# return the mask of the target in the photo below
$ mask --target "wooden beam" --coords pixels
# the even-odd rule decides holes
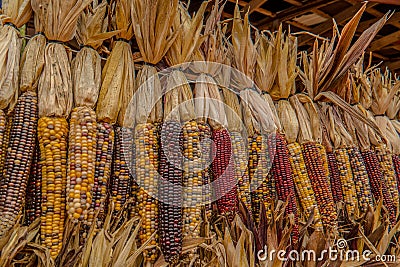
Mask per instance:
[[[369,0],[370,2],[374,2],[383,4],[396,5],[400,5],[400,2],[397,0]]]
[[[396,59],[398,60],[388,63],[387,65],[390,70],[395,70],[400,69],[400,59]]]
[[[294,0],[283,0],[286,2],[293,5],[298,6],[302,6],[303,5],[300,1]]]
[[[285,21],[285,23],[292,25],[303,30],[311,32],[312,30],[312,28],[301,23],[294,21]]]
[[[264,3],[268,1],[269,0],[252,0],[243,8],[245,12],[248,10],[250,14],[255,11],[256,11],[256,9],[260,8]]]
[[[338,24],[342,23],[350,19],[355,15],[362,5],[363,4],[357,4],[355,5],[350,7],[337,14],[333,17]],[[327,32],[331,30],[333,26],[333,21],[331,20],[327,20],[327,21],[321,24],[314,28],[312,32],[317,35],[320,35]],[[313,40],[315,37],[307,35],[302,35],[304,36],[299,37],[298,41],[299,45],[300,46],[305,44],[311,40]]]
[[[381,18],[379,17],[377,18],[375,18],[364,21],[359,23],[359,25],[357,29],[358,32],[360,32],[364,31],[374,23],[378,21]],[[399,23],[400,19],[400,12],[396,12],[391,16],[387,22],[387,24],[389,24],[393,25],[397,23]]]
[[[324,12],[318,9],[314,9],[310,11],[312,11],[312,12],[322,17],[326,18],[331,19],[332,17]]]
[[[338,0],[317,0],[313,1],[310,1],[306,3],[300,7],[295,6],[282,11],[276,14],[275,18],[266,18],[262,20],[261,19],[257,25],[260,30],[264,30],[269,29],[274,25],[277,25],[284,21],[290,20],[294,18],[310,11],[314,9],[322,7],[330,4],[337,1]]]
[[[369,49],[371,51],[375,51],[380,49],[386,46],[396,42],[400,40],[400,31],[395,31],[397,32],[392,33],[372,42]]]
[[[222,17],[225,18],[233,18],[233,14],[231,14],[227,12],[223,11],[222,13]]]
[[[272,12],[265,9],[258,7],[260,8],[255,8],[254,12],[255,11],[258,12],[264,15],[271,17],[275,17],[276,14]],[[249,3],[245,1],[241,0],[238,1],[239,6],[244,7],[246,7]],[[228,0],[228,2],[235,3],[236,5],[236,0]]]

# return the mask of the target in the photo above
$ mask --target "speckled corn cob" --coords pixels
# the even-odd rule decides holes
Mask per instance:
[[[327,152],[327,157],[330,176],[330,181],[331,189],[333,197],[335,203],[342,202],[344,201],[340,176],[339,170],[335,156],[333,152]]]
[[[183,227],[182,220],[182,177],[183,173],[181,169],[180,133],[180,126],[179,122],[169,121],[168,122],[164,122],[161,135],[161,148],[159,172],[162,178],[159,182],[159,210],[161,211],[159,214],[159,225],[160,247],[166,261],[172,265],[178,262],[182,249],[182,231]]]
[[[220,129],[218,130],[213,130],[212,134],[212,138],[214,142],[214,153],[215,157],[212,164],[212,169],[214,176],[215,187],[214,188],[217,199],[217,205],[219,214],[227,215],[230,220],[233,220],[238,205],[237,198],[237,191],[235,178],[234,175],[234,161],[232,153],[231,139],[227,129]]]
[[[394,170],[392,156],[389,150],[384,148],[383,146],[375,147],[375,151],[377,156],[383,173],[384,181],[387,185],[395,206],[398,207],[399,205],[399,195],[397,181]]]
[[[393,154],[392,158],[395,171],[396,175],[397,182],[398,188],[398,192],[400,192],[400,157],[397,155]]]
[[[7,132],[7,118],[3,110],[0,110],[0,182],[3,178],[3,173],[5,161],[7,150],[8,145]]]
[[[36,139],[36,144],[28,181],[27,196],[26,195],[27,200],[25,206],[25,225],[29,225],[41,216],[41,183],[42,181],[41,172],[40,151],[38,143]]]
[[[135,130],[135,142],[136,166],[135,168],[136,178],[140,188],[137,194],[137,199],[138,213],[142,221],[141,228],[139,236],[142,243],[146,242],[158,229],[158,202],[157,198],[158,190],[159,145],[158,134],[158,126],[152,123],[138,124]],[[154,263],[158,256],[158,251],[156,247],[143,252],[145,261]],[[158,234],[157,232],[148,245],[158,246]]]
[[[330,186],[330,176],[328,163],[327,154],[325,148],[322,144],[318,143],[315,143],[316,146],[319,150],[323,164],[323,168],[325,173],[325,176],[328,177],[328,181]]]
[[[209,221],[212,214],[212,208],[211,204],[212,200],[211,198],[212,194],[211,181],[212,176],[210,167],[211,163],[211,159],[212,133],[211,127],[205,122],[199,121],[198,126],[200,137],[199,135],[201,146],[201,150],[200,165],[202,168],[202,178],[203,192],[202,190],[203,198],[203,205],[205,209],[205,215]]]
[[[4,169],[4,177],[1,181],[0,196],[0,237],[8,231],[16,222],[18,215],[22,213],[25,202],[25,198],[32,160],[36,144],[36,136],[38,115],[37,98],[36,94],[32,92],[25,92],[19,99],[15,107],[12,126]]]
[[[378,201],[383,198],[383,203],[389,212],[389,216],[391,224],[395,226],[396,220],[396,207],[394,204],[393,200],[386,183],[384,182],[384,178],[383,173],[380,166],[378,158],[376,154],[373,150],[369,150],[361,152],[367,171],[372,193],[376,201]]]
[[[319,153],[319,149],[315,145],[315,143],[309,142],[311,143],[302,144],[302,153],[306,164],[307,172],[311,182],[315,195],[318,206],[321,216],[321,220],[325,227],[331,227],[335,228],[337,225],[337,214],[336,209],[327,179],[329,179],[325,176],[325,172],[323,168],[323,163],[321,157]]]
[[[369,206],[373,206],[371,191],[368,176],[362,156],[360,150],[356,147],[350,147],[352,148],[347,148],[347,150],[349,157],[355,185],[357,196],[358,202],[358,206],[361,212],[363,213],[367,211]]]
[[[113,172],[111,178],[111,191],[110,200],[114,202],[115,206],[114,212],[114,216],[117,216],[122,209],[129,198],[131,193],[131,186],[132,182],[129,165],[131,161],[132,157],[133,137],[133,133],[131,129],[117,126],[115,129],[115,142],[112,169]]]
[[[322,224],[321,217],[315,196],[313,188],[308,176],[305,162],[302,153],[300,144],[295,142],[287,145],[289,153],[289,159],[292,169],[295,185],[299,198],[300,203],[303,209],[306,220],[309,216],[313,209],[314,212],[314,221],[316,221],[315,227],[320,230],[322,229]]]
[[[353,177],[349,156],[345,148],[339,148],[334,151],[336,160],[338,166],[343,195],[346,210],[349,216],[354,216],[357,203],[357,199],[356,190]]]
[[[87,220],[89,225],[94,222],[94,218],[97,212],[98,213],[96,221],[98,227],[100,228],[104,220],[107,207],[106,203],[107,199],[107,190],[111,175],[111,170],[113,153],[114,141],[114,130],[112,125],[108,123],[104,122],[97,123],[96,142],[96,158],[95,169],[94,184],[92,192],[92,202],[88,214],[88,218]]]
[[[56,258],[62,246],[65,216],[66,208],[65,204],[66,195],[65,195],[67,180],[67,150],[68,124],[65,118],[41,117],[38,123],[38,136],[40,148],[42,168],[42,205],[41,228],[41,244],[50,249],[50,254],[52,258]]]
[[[71,220],[76,221],[83,221],[84,223],[88,223],[87,219],[89,209],[92,203],[92,190],[94,186],[95,167],[96,157],[96,134],[97,130],[96,115],[92,109],[87,107],[79,107],[73,109],[71,113],[69,137],[69,146],[67,174],[67,211]]]
[[[251,204],[250,185],[247,160],[248,159],[246,149],[246,143],[241,134],[236,132],[231,132],[230,134],[231,138],[235,167],[234,171],[237,182],[238,196],[241,200],[246,206],[251,213]]]

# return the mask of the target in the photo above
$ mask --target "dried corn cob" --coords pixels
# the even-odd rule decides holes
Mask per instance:
[[[261,150],[261,142],[257,142],[257,136],[253,137],[249,137],[248,142],[249,146],[248,148],[249,152],[248,169],[249,180],[251,184],[250,192],[251,198],[251,202],[253,218],[256,224],[258,224],[260,220],[260,208],[263,201],[263,190],[262,186],[263,180],[256,180],[255,173],[257,168],[259,155]],[[271,214],[271,209],[268,207],[266,207],[266,215]],[[261,179],[264,177],[256,177]],[[260,136],[259,141],[262,137]]]
[[[339,172],[345,206],[349,216],[354,215],[357,203],[357,199],[356,190],[352,173],[351,168],[349,156],[345,148],[339,148],[334,151],[337,164]]]
[[[38,141],[36,139],[36,144],[29,177],[28,184],[25,209],[25,225],[29,225],[35,220],[41,216],[41,185],[42,179],[41,174],[41,170],[40,153]]]
[[[214,146],[213,146],[215,157],[212,163],[212,169],[214,176],[215,189],[215,194],[217,198],[217,205],[219,213],[228,216],[228,218],[232,220],[237,208],[237,192],[236,183],[234,175],[234,165],[232,153],[231,139],[227,130],[225,129],[220,129],[212,131],[212,138],[214,142]]]
[[[383,202],[384,206],[388,209],[389,213],[389,217],[393,226],[396,222],[396,207],[394,204],[393,200],[386,183],[384,181],[384,177],[379,162],[379,160],[376,154],[373,150],[369,150],[361,152],[365,164],[371,186],[371,190],[373,194],[376,201],[378,201],[383,198]]]
[[[277,133],[276,138],[276,149],[274,158],[271,169],[271,172],[275,182],[276,189],[278,200],[287,201],[287,205],[285,211],[287,215],[292,214],[294,215],[294,223],[291,234],[292,238],[292,244],[297,244],[299,237],[298,213],[297,208],[295,197],[295,187],[293,179],[293,174],[289,158],[289,154],[286,142],[283,136]],[[271,138],[270,136],[267,138]]]
[[[118,216],[119,212],[123,210],[125,204],[131,195],[131,190],[132,178],[130,172],[130,163],[132,158],[133,136],[132,130],[128,128],[116,126],[115,131],[115,140],[113,160],[112,168],[110,200],[115,204],[114,216]]]
[[[383,174],[384,180],[383,180],[387,185],[395,206],[398,207],[399,203],[399,197],[398,186],[393,165],[392,155],[391,154],[389,150],[384,148],[383,146],[380,146],[375,148],[375,152],[378,158]]]
[[[158,132],[158,126],[151,123],[137,125],[135,131],[135,156],[136,154],[135,168],[136,178],[140,188],[137,194],[138,213],[142,221],[140,234],[139,236],[142,243],[146,242],[158,229],[158,202],[157,198],[158,190],[158,169],[159,161],[158,157],[159,153]],[[158,251],[156,247],[152,249],[144,251],[144,255],[145,261],[154,262],[158,256]],[[149,245],[158,246],[158,234],[156,233]]]
[[[250,184],[248,170],[247,159],[248,159],[245,145],[245,141],[240,133],[234,132],[230,133],[231,138],[235,167],[234,171],[235,175],[235,179],[237,182],[238,195],[242,202],[246,205],[247,209],[251,212],[251,205]]]
[[[331,189],[333,197],[335,203],[344,201],[343,200],[343,195],[341,182],[340,177],[339,170],[334,153],[332,152],[327,152],[327,157],[330,176],[330,181]]]
[[[318,206],[321,216],[321,220],[325,227],[335,227],[337,223],[337,215],[334,201],[329,186],[325,172],[322,166],[323,165],[321,157],[318,149],[315,144],[310,142],[301,145],[303,157],[306,164],[307,172],[311,182],[315,195]]]
[[[199,159],[201,157],[200,144],[200,134],[198,130],[197,122],[194,120],[183,123],[182,134],[182,149],[184,158],[183,167],[183,206],[184,204],[183,213],[183,236],[195,238],[200,236],[201,211],[202,197],[202,170]]]
[[[350,147],[352,148],[347,148],[347,150],[349,157],[352,171],[354,179],[355,187],[357,195],[358,203],[359,208],[362,213],[366,212],[368,210],[368,206],[373,206],[371,191],[368,176],[362,156],[360,150],[356,147]]]
[[[35,93],[30,91],[23,94],[19,99],[14,110],[13,123],[11,129],[9,143],[4,170],[4,177],[1,181],[0,196],[0,209],[1,215],[0,222],[0,237],[16,223],[17,216],[21,213],[25,203],[25,197],[33,155],[35,150],[38,113],[37,101],[37,97]]]
[[[94,185],[95,166],[96,154],[96,114],[91,108],[85,107],[79,107],[72,110],[70,122],[69,141],[69,152],[67,172],[67,187],[66,191],[67,197],[67,211],[70,219],[82,221],[88,223],[87,218],[89,209],[92,203],[92,189]]]
[[[41,240],[42,244],[50,249],[50,255],[55,259],[62,246],[65,215],[65,192],[67,180],[66,174],[67,164],[67,148],[68,126],[66,119],[62,118],[41,117],[38,123],[38,136],[40,148],[42,168],[42,205],[41,228]]]
[[[201,146],[201,156],[200,161],[201,159],[200,165],[202,168],[202,177],[203,193],[202,191],[203,197],[203,204],[205,208],[205,215],[209,221],[211,217],[212,212],[211,201],[211,196],[212,192],[211,183],[211,172],[210,167],[211,161],[212,131],[210,125],[204,122],[200,121],[196,124],[198,124],[200,142]]]
[[[301,150],[301,146],[296,142],[287,145],[289,153],[289,159],[293,173],[293,177],[295,184],[297,192],[299,196],[300,203],[307,219],[310,215],[310,214],[314,209],[314,219],[316,222],[315,227],[320,230],[322,229],[321,217],[317,203],[312,186],[308,176],[306,166]]]
[[[277,192],[276,188],[275,179],[273,173],[269,170],[273,167],[271,158],[276,154],[276,144],[271,136],[263,135],[261,142],[261,148],[258,163],[257,174],[255,175],[260,175],[260,181],[262,178],[262,185],[261,183],[262,193],[262,199],[265,206],[267,214],[267,218],[271,218],[272,213],[274,209],[275,200],[277,196]]]
[[[170,121],[164,122],[161,137],[161,151],[159,171],[162,177],[162,178],[159,182],[159,209],[162,211],[159,215],[159,230],[161,250],[167,262],[173,264],[177,262],[182,251],[182,177],[183,173],[181,169],[181,165],[180,144],[179,138],[180,134],[180,126],[179,122]]]
[[[0,156],[0,176],[2,179],[5,175],[5,168],[7,153],[9,145],[11,130],[13,122],[13,114],[8,114],[5,119],[6,119],[5,128],[3,135],[1,136],[2,140],[2,146],[1,148],[3,152]]]
[[[3,110],[0,110],[0,182],[3,178],[3,173],[8,144],[7,133],[7,123],[7,118]]]
[[[113,126],[105,122],[101,122],[97,123],[96,142],[96,156],[94,186],[92,192],[92,201],[91,206],[88,213],[88,218],[87,220],[90,225],[93,221],[97,211],[98,212],[97,219],[97,226],[100,227],[105,218],[106,209],[107,207],[106,203],[107,199],[107,190],[109,182],[111,175],[111,170],[113,153],[114,139],[114,133]]]
[[[400,157],[397,155],[393,154],[392,158],[397,180],[398,188],[398,192],[400,192]]]
[[[329,178],[328,180],[330,187],[330,176],[328,163],[327,154],[325,149],[323,145],[319,143],[315,143],[315,144],[319,150],[323,164],[323,167],[325,172],[325,176]]]

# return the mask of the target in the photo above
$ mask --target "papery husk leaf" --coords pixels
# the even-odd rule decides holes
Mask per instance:
[[[114,29],[119,31],[116,37],[122,39],[129,40],[133,37],[134,33],[133,28],[133,16],[132,18],[133,10],[133,1],[129,0],[118,0],[117,2],[116,0],[115,11],[115,16]]]
[[[172,25],[178,14],[178,0],[167,1],[157,0],[133,0],[133,18],[135,37],[144,61],[153,64],[157,64],[164,56],[174,41],[179,31],[171,32]]]
[[[354,125],[356,132],[356,137],[358,141],[359,147],[361,151],[366,151],[370,149],[370,142],[368,134],[368,126],[362,122],[358,120],[354,120],[353,118],[352,123],[353,121]],[[363,109],[361,104],[359,104],[355,107],[361,110]]]
[[[400,107],[400,91],[397,91],[397,94],[394,95],[391,102],[388,107],[385,114],[392,120],[396,118],[397,114],[399,113]]]
[[[393,126],[399,135],[400,135],[400,121],[398,120],[391,120],[391,122]]]
[[[303,105],[307,112],[310,119],[310,124],[312,132],[313,140],[317,142],[321,143],[322,139],[322,130],[321,123],[318,110],[316,109],[318,108],[312,100],[311,98],[304,94],[298,94],[297,96],[299,100]]]
[[[185,115],[187,120],[187,112],[186,107],[180,107],[183,99],[181,95],[190,90],[191,90],[185,75],[184,75],[182,71],[178,70],[174,70],[167,76],[166,87],[168,91],[164,92],[164,121],[173,121],[182,122],[186,121],[185,118],[181,117],[181,111],[183,112],[182,115]],[[193,118],[195,118],[195,114],[193,104],[191,105],[183,104],[183,106],[193,107]]]
[[[268,103],[270,108],[271,108],[273,115],[273,119],[278,131],[281,132],[282,132],[282,127],[278,114],[277,110],[275,106],[274,102],[269,94],[265,93],[263,94],[262,95],[263,99]]]
[[[383,138],[383,134],[381,135],[377,134],[371,127],[368,127],[368,132],[370,143],[375,146],[379,146],[380,145],[384,142]],[[375,118],[373,113],[370,111],[364,111],[367,116],[368,119],[376,124]]]
[[[299,121],[298,121],[296,113],[289,101],[285,100],[281,100],[276,103],[276,108],[281,125],[286,139],[289,144],[295,142],[296,142],[300,130],[299,127]]]
[[[48,4],[46,16],[42,23],[44,24],[44,30],[46,37],[50,40],[54,40],[62,42],[66,42],[72,40],[75,35],[77,26],[77,21],[82,12],[93,0],[72,0],[68,1],[62,0],[48,0]]]
[[[21,28],[22,26],[28,22],[31,17],[32,13],[31,1],[29,0],[3,0],[2,3],[2,7],[1,9],[2,13],[0,16],[0,18],[3,24],[7,23],[11,23],[17,27],[17,28]]]
[[[16,29],[9,25],[5,25],[0,27],[0,109],[4,110],[9,107],[11,111],[12,110],[17,101],[18,95],[19,69],[20,63],[20,56],[22,45],[22,40],[20,37],[19,33]]]
[[[350,135],[352,138],[353,144],[349,144],[352,145],[356,145],[358,146],[357,142],[357,138],[355,125],[352,116],[345,112],[342,112],[342,116],[344,127],[345,125],[346,130]]]
[[[289,100],[291,105],[294,109],[297,115],[297,117],[299,125],[299,132],[297,138],[298,142],[300,143],[304,143],[313,141],[312,131],[311,126],[311,122],[308,114],[306,110],[299,100],[297,95],[295,95],[289,98]]]
[[[332,152],[333,150],[332,142],[330,137],[335,134],[330,123],[328,113],[328,106],[327,104],[322,102],[323,103],[319,103],[320,107],[318,110],[319,111],[319,115],[321,119],[322,132],[323,132],[322,140],[322,144],[325,148],[326,152]]]
[[[230,132],[242,132],[243,128],[243,117],[240,103],[238,97],[235,92],[225,87],[222,91],[223,97],[225,104],[225,112],[227,119],[228,124],[228,128]]]
[[[48,43],[45,49],[45,63],[43,71],[39,81],[38,94],[39,116],[41,117],[48,116],[63,117],[67,118],[72,108],[73,103],[72,84],[71,66],[70,64],[69,57],[63,45],[56,43]]]
[[[276,48],[274,47],[276,40],[275,36],[271,34],[269,38],[264,34],[259,34],[256,42],[257,52],[257,63],[255,77],[255,82],[262,91],[270,93],[274,83],[277,72],[277,55]],[[280,29],[280,34],[281,32],[281,26]]]
[[[347,130],[341,117],[339,111],[336,107],[333,106],[329,108],[333,109],[331,114],[332,114],[336,131],[340,135],[341,139],[339,146],[334,148],[346,148],[353,145],[354,142],[352,136]]]
[[[46,14],[49,0],[31,0],[30,3],[31,1],[32,8],[34,12],[34,24],[36,32],[44,32],[44,25],[46,18],[47,15]]]
[[[108,23],[108,20],[106,15],[107,7],[107,2],[104,2],[87,12],[83,12],[79,18],[77,24],[78,25],[76,33],[76,37],[77,41],[80,45],[89,46],[95,49],[97,49],[102,45],[103,41],[112,37],[118,33],[116,32],[106,32]]]
[[[388,85],[383,84],[381,77],[381,76],[380,72],[375,79],[376,79],[374,85],[376,85],[372,87],[373,97],[373,101],[371,107],[372,112],[376,115],[384,115],[395,95],[396,95],[400,88],[400,81],[398,81],[392,86],[388,89],[387,88]],[[389,83],[391,83],[390,80]]]
[[[123,124],[133,124],[133,122],[124,121],[125,112],[132,98],[134,92],[135,78],[134,66],[130,44],[123,41],[117,41],[103,69],[102,76],[102,84],[97,105],[96,112],[98,120],[115,124],[118,117],[118,123],[122,123],[120,126],[124,126]]]
[[[388,117],[384,116],[375,116],[375,119],[378,126],[382,131],[387,141],[387,147],[395,154],[400,154],[400,139],[399,135],[394,127]]]
[[[196,114],[194,108],[193,94],[190,86],[184,74],[180,71],[176,71],[177,74],[181,76],[180,80],[182,81],[179,88],[176,88],[180,91],[179,94],[179,105],[178,105],[181,121],[184,122],[196,119]]]
[[[73,81],[74,103],[75,107],[84,107],[94,108],[96,104],[99,95],[99,91],[101,86],[101,60],[100,56],[97,51],[93,49],[88,47],[83,47],[77,54],[73,61],[72,68]]]
[[[20,92],[32,91],[36,92],[38,86],[39,78],[41,74],[44,67],[45,59],[44,55],[45,51],[46,43],[46,39],[43,35],[39,34],[32,37],[27,44],[22,55],[21,60],[20,88]]]

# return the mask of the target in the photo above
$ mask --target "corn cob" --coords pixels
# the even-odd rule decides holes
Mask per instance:
[[[181,169],[181,161],[179,136],[180,130],[180,126],[179,122],[169,121],[168,122],[164,122],[161,137],[161,151],[159,171],[162,177],[159,183],[159,208],[162,212],[159,213],[159,230],[161,250],[166,261],[171,264],[177,263],[178,260],[182,251],[182,177],[183,173]]]
[[[293,173],[293,177],[295,184],[298,196],[306,218],[310,217],[310,213],[314,210],[314,219],[316,222],[315,227],[320,230],[322,229],[321,217],[315,196],[313,188],[308,176],[306,166],[301,150],[301,146],[296,142],[287,145],[289,153],[289,159]]]
[[[211,163],[211,148],[212,144],[211,137],[212,139],[211,126],[204,122],[200,121],[196,124],[198,124],[200,142],[201,146],[201,156],[200,161],[201,159],[200,165],[202,168],[202,178],[203,192],[202,190],[203,198],[203,202],[205,210],[205,215],[209,221],[212,213],[211,200],[211,196],[212,192],[211,185],[211,171],[209,166]]]
[[[215,157],[212,164],[212,169],[214,177],[215,188],[214,188],[217,199],[217,205],[219,214],[227,215],[230,220],[232,221],[237,208],[237,192],[236,183],[234,175],[234,165],[232,153],[231,139],[227,130],[225,129],[219,129],[217,130],[213,130],[212,137],[214,144],[213,148]]]
[[[335,227],[337,223],[337,215],[334,201],[329,186],[325,172],[322,166],[323,165],[321,157],[318,149],[315,144],[310,142],[311,143],[306,143],[301,146],[303,156],[306,164],[307,172],[311,182],[315,195],[321,217],[322,222],[325,227]]]
[[[91,108],[85,107],[79,107],[72,110],[70,122],[69,141],[69,152],[67,174],[67,187],[66,191],[67,195],[67,211],[70,218],[75,221],[79,220],[87,223],[87,215],[92,202],[92,190],[94,183],[96,152],[96,114]]]
[[[400,193],[400,157],[398,156],[399,155],[393,154],[392,158],[393,162],[394,169],[395,169],[396,176],[398,188],[398,192]]]
[[[376,154],[373,150],[370,150],[361,152],[365,165],[368,175],[372,193],[376,201],[383,199],[383,203],[389,212],[390,223],[391,222],[393,226],[396,222],[396,207],[394,204],[393,200],[386,183],[384,182],[384,178],[378,158]]]
[[[267,218],[271,218],[274,208],[275,200],[277,196],[277,192],[276,188],[275,179],[272,172],[269,171],[273,165],[272,166],[273,161],[270,159],[275,155],[276,149],[276,144],[274,138],[271,138],[271,136],[263,135],[261,142],[261,149],[258,162],[259,167],[257,169],[257,175],[260,175],[260,180],[262,179],[261,187],[262,189],[262,199],[264,204],[266,208],[266,213]]]
[[[351,168],[349,156],[345,148],[339,148],[334,151],[336,160],[338,167],[340,179],[342,187],[343,196],[346,209],[349,216],[354,215],[357,203],[357,199],[356,190],[352,173]]]
[[[21,213],[25,203],[25,197],[30,171],[31,165],[36,143],[37,121],[38,117],[37,98],[36,94],[32,92],[25,92],[19,99],[14,110],[14,116],[10,134],[9,144],[4,169],[4,177],[1,181],[0,196],[0,209],[1,215],[0,222],[0,237],[15,224],[18,216]]]
[[[112,168],[111,187],[111,191],[110,198],[114,205],[114,216],[118,216],[119,212],[123,210],[125,204],[131,195],[131,188],[132,180],[130,172],[130,163],[132,158],[133,136],[132,130],[128,128],[116,126],[115,131],[115,140],[113,160]]]
[[[0,109],[0,182],[3,178],[3,173],[8,144],[7,133],[7,128],[11,128],[9,127],[7,127],[7,117],[2,109],[1,111]]]
[[[183,236],[195,238],[200,236],[201,211],[202,195],[202,173],[199,158],[201,157],[200,144],[200,134],[198,130],[197,121],[192,120],[184,123],[182,131],[182,149],[184,158],[183,167],[184,172],[183,173],[183,202],[184,206],[183,211]]]
[[[283,136],[277,133],[276,138],[276,149],[274,159],[272,164],[271,171],[275,183],[278,200],[287,201],[287,204],[285,212],[287,215],[292,214],[294,215],[294,223],[291,235],[292,239],[292,244],[297,244],[299,237],[298,213],[297,208],[295,197],[295,187],[293,178],[293,174],[289,158],[289,154],[286,142]]]
[[[39,145],[37,139],[33,158],[28,182],[27,195],[26,197],[27,199],[25,207],[25,224],[30,225],[34,221],[41,216],[41,181],[42,183],[41,170],[40,154]]]
[[[137,196],[138,213],[142,221],[140,233],[139,237],[142,243],[146,242],[158,229],[158,203],[157,199],[158,187],[158,168],[159,162],[158,155],[159,151],[158,134],[158,126],[152,123],[138,124],[135,130],[135,150],[136,160],[135,164],[136,176],[137,181],[140,186]],[[158,256],[158,251],[155,246],[153,249],[144,251],[144,255],[145,261],[154,262]],[[158,246],[158,234],[156,233],[149,245]]]
[[[38,136],[40,149],[42,168],[42,205],[41,228],[41,243],[50,249],[50,255],[54,258],[57,256],[62,246],[65,215],[65,194],[67,179],[66,175],[67,163],[67,148],[68,126],[67,120],[63,118],[45,117],[41,117],[38,123]]]
[[[328,180],[330,187],[330,176],[328,163],[327,154],[325,149],[323,145],[319,143],[315,143],[315,144],[319,150],[323,164],[323,166],[322,164],[325,174],[325,176],[329,178]]]
[[[248,140],[249,159],[248,162],[248,171],[249,179],[251,187],[250,189],[251,203],[253,218],[256,224],[258,224],[260,220],[260,208],[263,201],[263,191],[262,184],[263,180],[258,181],[255,176],[256,171],[258,163],[258,156],[261,150],[261,143],[257,142],[257,136],[253,137],[249,137]],[[270,209],[265,208],[267,214],[271,213]]]
[[[250,186],[247,162],[247,154],[244,140],[240,133],[234,132],[230,132],[231,139],[234,159],[235,165],[234,173],[235,175],[235,179],[237,182],[238,195],[242,202],[246,205],[247,209],[251,212],[251,203]]]
[[[330,176],[330,180],[331,190],[333,197],[335,203],[344,201],[343,200],[343,195],[341,182],[340,177],[339,170],[335,156],[333,152],[327,152],[327,157]]]
[[[368,210],[368,206],[373,206],[370,186],[366,169],[361,153],[357,147],[351,147],[347,149],[349,157],[355,185],[357,195],[358,203],[359,208],[362,213],[366,212]]]
[[[2,151],[5,152],[1,154],[0,157],[0,172],[1,178],[4,178],[5,176],[5,169],[6,159],[8,151],[9,144],[11,132],[13,121],[13,114],[8,114],[6,117],[6,121],[4,133],[2,137]]]
[[[96,213],[98,213],[96,222],[98,227],[101,227],[105,217],[107,207],[106,203],[107,199],[107,190],[111,175],[111,170],[113,153],[114,139],[114,133],[113,126],[105,122],[101,122],[97,123],[96,142],[96,158],[95,169],[94,184],[92,192],[92,201],[91,206],[88,213],[88,219],[87,219],[89,226],[94,220]]]
[[[393,200],[395,206],[398,207],[399,203],[399,196],[398,187],[396,179],[395,172],[393,166],[393,162],[391,154],[388,149],[383,148],[385,147],[379,146],[381,147],[376,147],[375,150],[377,156],[383,173],[384,180],[387,184],[388,188]]]

